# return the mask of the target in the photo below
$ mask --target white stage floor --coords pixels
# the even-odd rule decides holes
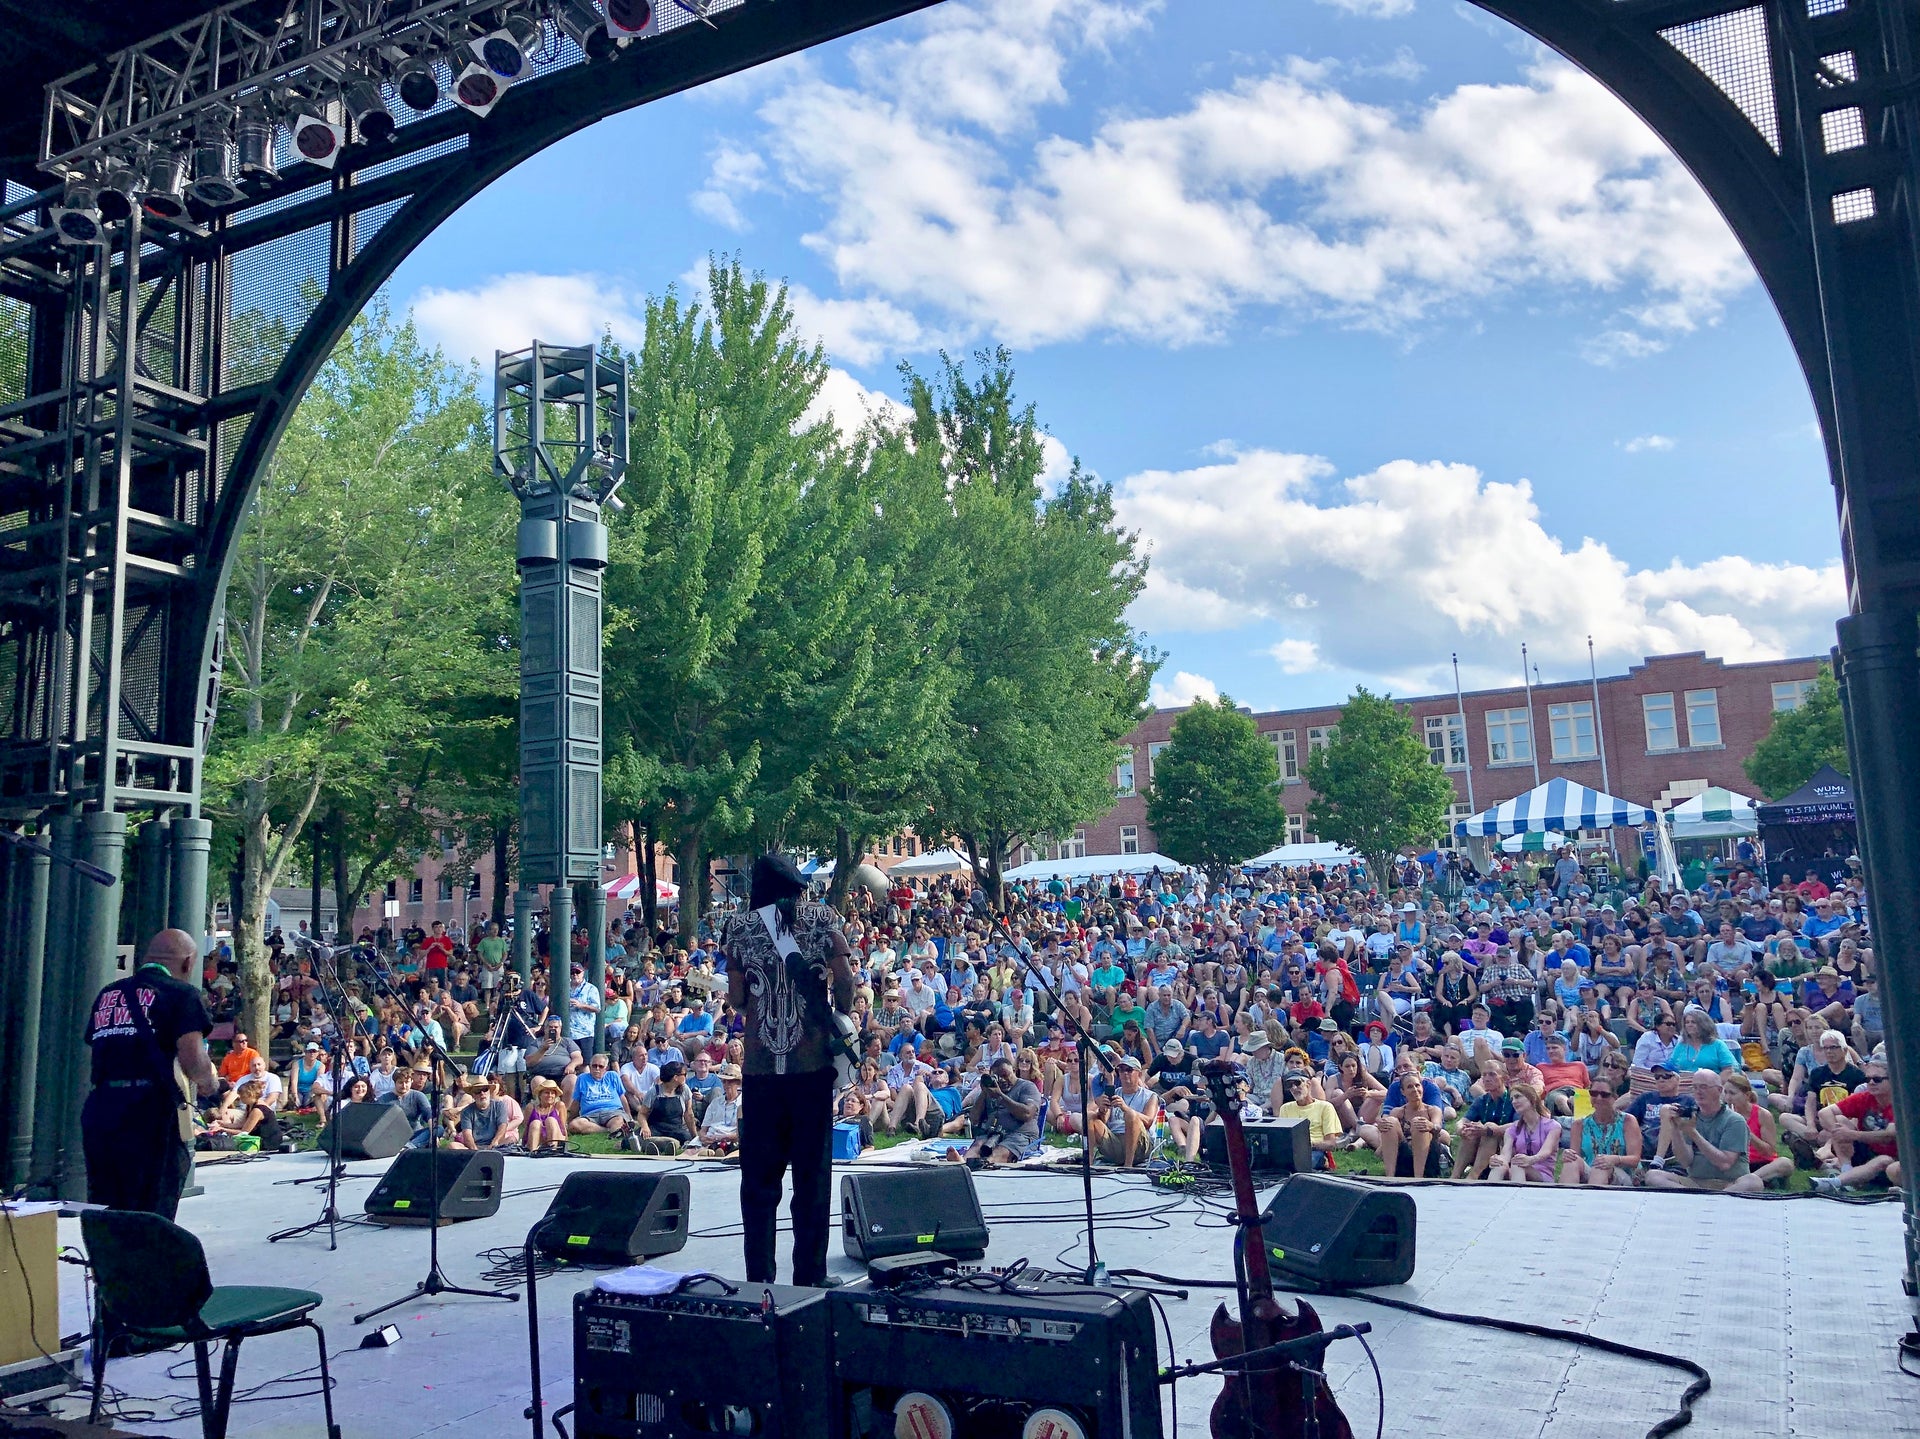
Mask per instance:
[[[1713,1389],[1697,1406],[1690,1435],[1920,1436],[1920,1382],[1897,1372],[1894,1345],[1909,1323],[1898,1280],[1900,1206],[1662,1194],[1418,1186],[1418,1267],[1412,1283],[1390,1293],[1438,1308],[1547,1323],[1688,1356],[1712,1372]],[[317,1168],[315,1155],[203,1169],[204,1195],[183,1202],[180,1219],[203,1239],[215,1282],[300,1285],[328,1296],[319,1316],[335,1352],[336,1411],[347,1439],[526,1434],[526,1322],[523,1304],[457,1297],[414,1302],[386,1315],[404,1334],[396,1348],[361,1352],[351,1315],[409,1290],[427,1271],[426,1231],[346,1227],[331,1254],[324,1233],[269,1246],[263,1236],[318,1212],[317,1187],[274,1185]],[[1369,1320],[1386,1383],[1386,1433],[1484,1438],[1638,1435],[1677,1405],[1685,1375],[1567,1344],[1427,1320],[1355,1301],[1316,1299],[1325,1322]],[[1110,1265],[1195,1277],[1229,1276],[1228,1234],[1190,1201],[1152,1221],[1123,1219],[1175,1199],[1144,1184],[1096,1173],[1101,1255]],[[1078,1173],[1072,1171],[979,1176],[979,1191],[994,1230],[988,1262],[1048,1265],[1078,1237]],[[509,1159],[501,1213],[440,1231],[441,1261],[452,1283],[477,1284],[480,1249],[519,1244],[571,1167],[624,1162]],[[543,1368],[548,1412],[571,1399],[570,1296],[590,1274],[542,1281]],[[1374,1376],[1356,1343],[1333,1348],[1329,1371],[1357,1436],[1375,1432]],[[318,1434],[322,1420],[317,1396],[235,1406],[232,1434]],[[298,1331],[245,1344],[237,1383],[242,1388],[313,1364],[312,1335]],[[712,1166],[692,1172],[692,1226],[696,1233],[738,1224],[737,1174]],[[180,1354],[113,1361],[108,1379],[131,1395],[190,1397],[193,1381],[164,1378]],[[1180,1361],[1207,1359],[1206,1324],[1220,1293],[1195,1290],[1191,1300],[1166,1302]],[[667,1266],[739,1274],[738,1238],[694,1238]],[[1217,1382],[1181,1384],[1179,1430],[1201,1437]],[[84,1327],[80,1270],[61,1266],[64,1333]],[[135,1420],[132,1401],[122,1427],[151,1433],[198,1435],[198,1424]],[[344,1181],[342,1212],[357,1213],[371,1182]],[[834,1234],[831,1269],[856,1278],[860,1267],[841,1256]],[[61,1221],[62,1242],[80,1244],[78,1222]],[[385,1161],[350,1166],[356,1173],[378,1175]],[[1004,1222],[1023,1211],[1042,1223]]]

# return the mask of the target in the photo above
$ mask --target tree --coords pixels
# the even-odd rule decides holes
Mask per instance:
[[[1807,782],[1822,766],[1830,766],[1842,774],[1850,773],[1840,701],[1836,682],[1829,666],[1822,665],[1811,692],[1797,709],[1775,713],[1769,730],[1742,765],[1746,773],[1766,799],[1778,800]]]
[[[1387,696],[1377,696],[1360,686],[1343,706],[1340,721],[1325,747],[1310,752],[1305,777],[1315,796],[1309,807],[1310,824],[1320,839],[1341,844],[1366,858],[1379,885],[1388,883],[1392,857],[1408,845],[1431,841],[1441,834],[1454,793],[1448,777],[1432,763],[1427,746],[1415,731],[1409,714]]]
[[[1015,844],[1061,834],[1111,807],[1120,740],[1140,718],[1158,657],[1144,651],[1125,614],[1144,583],[1146,564],[1134,536],[1116,522],[1111,489],[1075,465],[1056,493],[1043,493],[1044,439],[1032,405],[1016,408],[1011,358],[1003,348],[976,354],[977,380],[943,352],[940,373],[930,381],[904,366],[914,446],[939,460],[955,515],[949,534],[963,564],[964,580],[953,591],[955,690],[951,724],[953,747],[933,796],[928,832],[959,837],[973,856],[976,878],[998,897],[1001,871]]]
[[[422,345],[414,331],[376,304],[357,320],[299,408],[253,500],[228,587],[222,705],[206,772],[206,803],[236,840],[234,935],[246,1001],[244,1023],[267,1033],[272,996],[263,943],[267,906],[314,813],[386,803],[420,815],[420,800],[438,762],[444,715],[463,696],[511,691],[512,644],[500,631],[501,596],[513,593],[512,505],[493,477],[485,417],[473,376]],[[396,824],[395,855],[407,837]]]
[[[1174,722],[1167,746],[1155,757],[1152,783],[1146,794],[1146,815],[1163,851],[1182,864],[1204,868],[1216,882],[1224,880],[1233,866],[1276,845],[1285,837],[1286,817],[1279,790],[1280,778],[1275,747],[1260,735],[1253,721],[1224,694],[1215,702],[1197,701]]]

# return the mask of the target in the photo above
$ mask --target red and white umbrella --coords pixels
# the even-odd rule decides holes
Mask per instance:
[[[632,901],[638,894],[641,882],[637,874],[627,874],[607,883],[604,890],[609,900]],[[656,901],[661,904],[677,901],[679,894],[679,886],[663,881],[656,881]]]

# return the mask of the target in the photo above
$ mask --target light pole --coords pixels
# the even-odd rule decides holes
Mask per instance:
[[[516,553],[521,579],[520,866],[515,929],[530,934],[531,908],[519,909],[541,883],[549,884],[550,978],[556,997],[566,992],[571,951],[572,885],[588,882],[589,979],[598,993],[605,993],[605,892],[601,882],[602,764],[602,588],[609,547],[601,507],[615,505],[628,460],[628,390],[625,363],[587,346],[554,346],[535,342],[527,351],[496,353],[494,440],[496,468],[521,502]],[[601,1042],[596,1015],[592,1048]]]

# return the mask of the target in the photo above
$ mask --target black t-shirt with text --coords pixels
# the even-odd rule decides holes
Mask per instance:
[[[1824,1064],[1809,1070],[1807,1078],[1807,1093],[1816,1097],[1820,1108],[1837,1103],[1846,1098],[1866,1081],[1866,1075],[1858,1065],[1847,1064],[1837,1071]]]
[[[138,1081],[172,1089],[177,1042],[184,1035],[198,1033],[204,1036],[211,1028],[211,1019],[197,986],[180,981],[158,965],[148,965],[102,989],[92,1007],[88,1035],[92,1053],[92,1080],[95,1085]]]

